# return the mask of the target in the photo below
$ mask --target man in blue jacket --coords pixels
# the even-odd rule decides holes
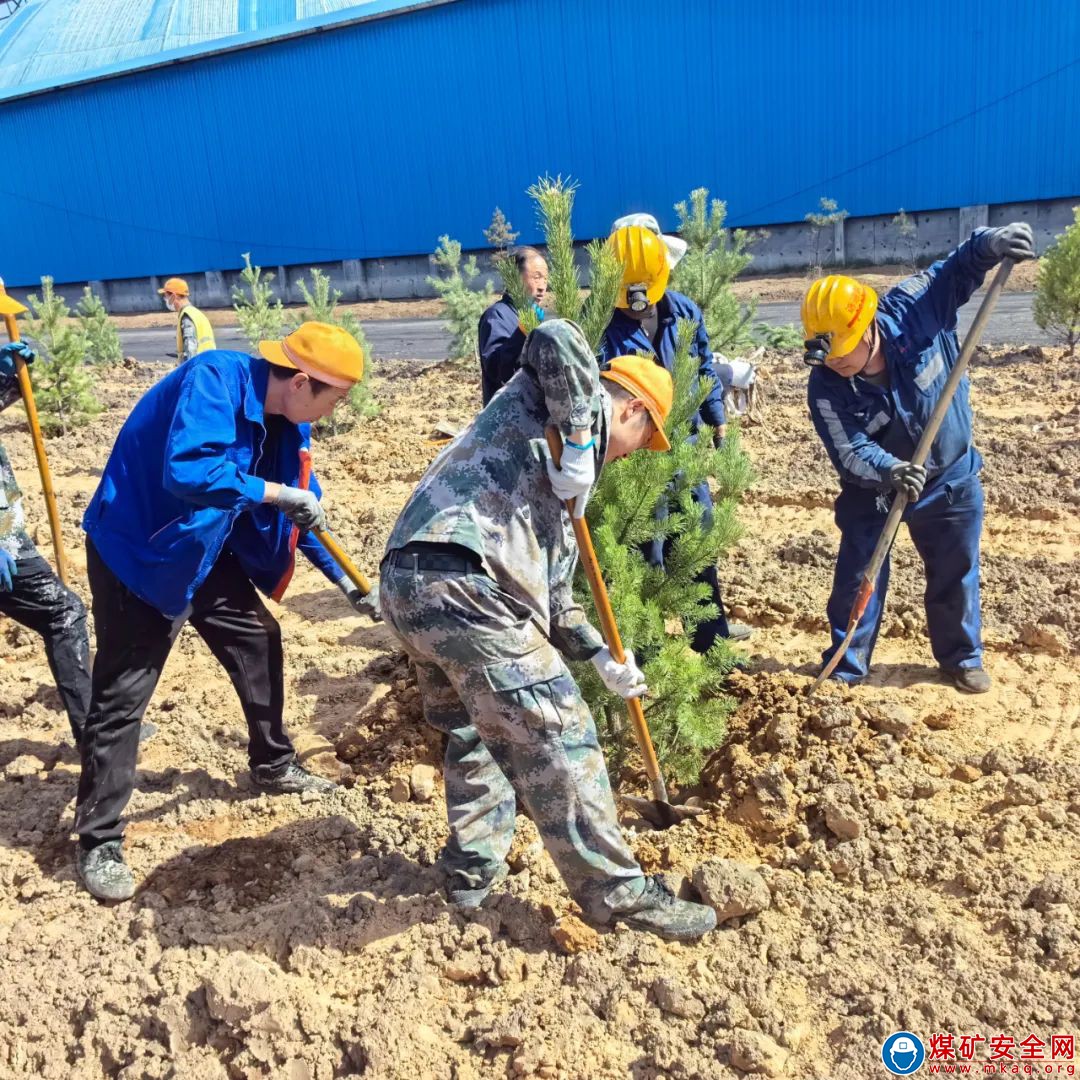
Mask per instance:
[[[101,900],[130,898],[135,884],[122,854],[122,813],[133,788],[140,722],[180,628],[189,621],[227,671],[240,698],[249,729],[249,757],[254,784],[266,793],[325,792],[335,786],[301,768],[283,726],[284,680],[280,629],[255,589],[279,600],[291,578],[297,546],[347,595],[357,610],[366,605],[308,530],[324,526],[319,486],[309,464],[310,423],[329,414],[363,373],[363,353],[354,339],[341,328],[310,321],[279,342],[261,342],[261,358],[219,349],[197,355],[159,382],[141,398],[121,429],[83,522],[97,641],[90,705],[82,741],[82,768],[76,808],[77,870],[88,890]]]
[[[690,320],[696,328],[691,354],[699,361],[699,374],[714,383],[693,423],[694,439],[701,429],[719,446],[724,436],[726,420],[724,406],[725,366],[715,366],[701,310],[689,297],[667,288],[670,272],[670,257],[662,238],[646,226],[634,225],[617,228],[610,240],[625,268],[618,304],[599,347],[601,366],[618,356],[648,354],[674,375],[679,320]],[[707,652],[717,638],[742,641],[750,637],[750,627],[727,621],[715,565],[704,570],[699,580],[710,586],[709,602],[717,608],[717,615],[698,624],[691,644],[696,652]],[[646,554],[652,566],[664,566],[665,543],[658,540],[646,545]],[[693,490],[693,498],[709,515],[713,505],[707,481]]]
[[[504,294],[499,300],[484,311],[480,318],[478,328],[478,344],[481,368],[483,405],[486,406],[491,399],[517,372],[526,336],[518,310],[509,294]],[[548,265],[543,255],[535,247],[520,247],[512,255],[527,296],[531,299],[537,315],[542,322],[544,314],[541,304],[547,291],[548,279]]]
[[[1034,259],[1033,233],[1026,223],[978,230],[948,257],[902,282],[879,299],[872,289],[850,278],[834,275],[815,281],[804,299],[802,317],[807,336],[808,400],[813,423],[842,482],[834,513],[841,540],[827,612],[833,641],[822,657],[826,664],[842,642],[860,582],[881,533],[894,491],[904,491],[911,500],[903,516],[926,570],[925,608],[933,653],[943,673],[961,692],[984,693],[992,684],[983,668],[979,587],[979,547],[984,505],[979,473],[983,461],[973,442],[968,379],[961,382],[923,468],[910,462],[958,354],[957,313],[1001,258]],[[881,621],[889,576],[888,558],[852,642],[832,678],[854,684],[866,676]]]

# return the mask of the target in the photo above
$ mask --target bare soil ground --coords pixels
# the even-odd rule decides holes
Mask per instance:
[[[463,918],[439,897],[432,865],[445,833],[437,742],[425,730],[407,668],[387,631],[358,617],[305,565],[278,611],[286,644],[289,726],[308,765],[344,782],[340,792],[322,799],[265,798],[247,785],[244,722],[227,681],[195,634],[183,632],[147,715],[161,730],[141,751],[126,851],[142,887],[131,903],[105,908],[74,886],[70,831],[78,769],[46,664],[34,637],[7,621],[0,633],[0,1077],[273,1078],[391,1077],[734,1078],[748,1073],[827,1080],[881,1076],[880,1041],[894,1030],[1039,1036],[1080,1031],[1080,589],[1080,376],[1055,350],[998,350],[978,356],[972,382],[989,504],[983,570],[990,695],[965,699],[938,681],[925,634],[918,563],[906,536],[898,543],[888,613],[868,686],[803,696],[823,642],[823,613],[837,538],[829,510],[835,483],[804,411],[804,376],[797,359],[770,357],[770,422],[745,433],[759,478],[742,511],[746,535],[721,569],[736,614],[756,625],[747,671],[731,680],[738,706],[728,740],[706,770],[712,814],[662,834],[634,828],[631,841],[644,863],[687,891],[692,878],[727,919],[700,944],[667,944],[631,931],[593,933],[579,923],[530,823],[521,817],[512,874],[486,911]],[[399,364],[375,376],[384,413],[360,432],[319,444],[315,452],[335,530],[364,569],[374,569],[396,511],[436,451],[435,424],[466,422],[480,401],[468,368]],[[161,368],[135,364],[108,373],[109,409],[87,429],[49,444],[77,588],[86,596],[79,519],[119,423]],[[0,422],[45,552],[49,534],[18,409]]]

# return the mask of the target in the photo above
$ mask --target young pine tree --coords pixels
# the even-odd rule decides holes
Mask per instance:
[[[830,261],[826,256],[823,260],[822,245],[823,236],[827,233],[831,235],[836,224],[846,219],[849,215],[848,211],[839,208],[836,200],[823,196],[819,198],[818,210],[806,214],[804,218],[811,226],[814,243],[813,261],[810,269],[811,277],[821,277],[825,262]]]
[[[513,231],[511,224],[500,208],[496,206],[489,226],[482,232],[485,238],[494,250],[491,259],[492,265],[497,266],[509,253],[520,233]]]
[[[689,356],[695,327],[685,320],[678,327],[674,404],[666,429],[673,448],[669,454],[642,452],[603,467],[586,514],[622,638],[643,668],[651,691],[643,707],[664,772],[683,785],[696,782],[707,753],[722,742],[733,703],[723,692],[724,681],[736,662],[725,641],[719,640],[707,654],[699,655],[689,647],[693,631],[702,620],[715,614],[707,588],[694,578],[730,548],[740,534],[735,515],[738,498],[750,481],[749,463],[739,447],[737,431],[730,430],[720,451],[705,437],[689,443],[691,420],[710,389],[707,380],[697,381],[697,362]],[[604,689],[591,664],[575,665],[575,673],[594,716],[616,782],[631,744],[624,702]],[[640,548],[647,540],[675,538],[664,570],[649,566]],[[710,521],[691,497],[692,488],[711,476],[717,494]],[[580,572],[574,589],[596,623],[596,616],[584,574]],[[658,505],[674,506],[666,519],[655,514]]]
[[[448,359],[458,360],[476,357],[478,348],[478,324],[480,315],[497,299],[489,282],[485,281],[483,289],[478,290],[474,284],[480,275],[476,257],[472,254],[462,263],[462,244],[446,235],[439,237],[439,245],[430,260],[443,276],[428,276],[427,281],[443,301],[444,313],[453,336],[449,350]]]
[[[343,293],[332,287],[329,276],[316,268],[310,268],[311,285],[302,278],[297,283],[306,307],[291,318],[294,327],[306,321],[317,321],[342,327],[356,340],[363,350],[365,361],[363,378],[353,385],[344,400],[331,415],[316,422],[312,429],[319,436],[333,436],[351,430],[364,420],[377,415],[380,409],[371,391],[369,380],[372,368],[372,355],[371,348],[358,317],[352,311],[338,311],[337,305]]]
[[[1080,205],[1074,209],[1074,221],[1046,252],[1039,263],[1034,309],[1034,319],[1040,327],[1053,333],[1063,341],[1067,348],[1067,356],[1073,356],[1080,338]]]
[[[94,364],[118,363],[122,358],[122,350],[118,331],[115,325],[109,317],[103,301],[87,286],[76,308],[77,319],[86,338],[87,348],[86,359]]]
[[[84,363],[88,350],[88,341],[82,325],[70,325],[70,312],[64,300],[54,292],[52,277],[42,277],[42,292],[40,297],[33,293],[27,298],[34,317],[27,324],[27,336],[33,340],[38,357],[30,370],[35,399],[43,432],[49,436],[66,434],[87,422],[103,408],[94,395],[94,379]]]
[[[689,200],[674,205],[679,219],[679,234],[688,243],[687,251],[672,273],[672,287],[688,296],[701,308],[712,349],[721,352],[736,352],[755,343],[751,323],[756,311],[756,300],[746,305],[740,303],[732,292],[731,284],[753,260],[747,249],[753,237],[742,229],[725,229],[726,203],[719,199],[709,200],[708,189],[698,188],[691,192]]]
[[[257,350],[260,341],[280,339],[283,335],[286,314],[280,300],[275,298],[270,283],[274,277],[273,272],[264,272],[261,267],[252,265],[250,253],[243,253],[245,266],[240,276],[246,288],[234,287],[233,292],[234,307],[240,327],[252,350]]]

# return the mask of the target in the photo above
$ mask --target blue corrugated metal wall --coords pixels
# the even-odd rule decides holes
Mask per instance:
[[[536,235],[524,188],[542,172],[571,174],[582,182],[574,224],[580,236],[603,234],[616,213],[649,208],[670,226],[674,202],[702,183],[728,201],[732,223],[757,225],[801,219],[826,194],[856,215],[1068,196],[1080,193],[1080,7],[1070,0],[917,0],[904,6],[852,5],[845,0],[771,0],[761,3],[666,0],[644,21],[622,0],[464,0],[445,6],[0,104],[1,145],[19,150],[0,176],[1,272],[11,284],[29,284],[46,272],[61,280],[109,279],[239,266],[243,250],[265,266],[428,252],[444,231],[476,246],[497,202],[530,240]]]

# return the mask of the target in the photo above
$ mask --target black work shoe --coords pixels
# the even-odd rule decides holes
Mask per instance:
[[[648,931],[669,940],[690,940],[698,938],[715,928],[717,924],[716,912],[711,906],[678,899],[659,874],[645,878],[645,888],[639,897],[626,909],[615,911],[611,917],[611,922],[621,922],[633,929]]]
[[[942,674],[954,684],[957,689],[963,692],[973,694],[979,694],[987,692],[991,689],[992,680],[982,667],[975,668],[942,668]]]
[[[121,840],[105,842],[87,851],[78,843],[76,851],[76,868],[78,876],[86,888],[95,898],[105,901],[123,901],[131,898],[135,890],[134,878],[123,856]]]
[[[311,773],[293,760],[282,772],[275,775],[267,773],[265,766],[257,766],[252,772],[252,779],[258,789],[269,794],[285,794],[311,792],[327,794],[337,790],[337,785],[331,781]]]
[[[742,641],[747,640],[751,637],[753,632],[751,627],[745,624],[737,623],[729,623],[726,640],[731,641]]]
[[[463,911],[471,911],[479,909],[494,887],[508,876],[509,866],[504,862],[496,871],[487,884],[480,886],[468,886],[464,884],[453,884],[462,880],[455,875],[451,877],[447,885],[446,892],[448,902]]]

